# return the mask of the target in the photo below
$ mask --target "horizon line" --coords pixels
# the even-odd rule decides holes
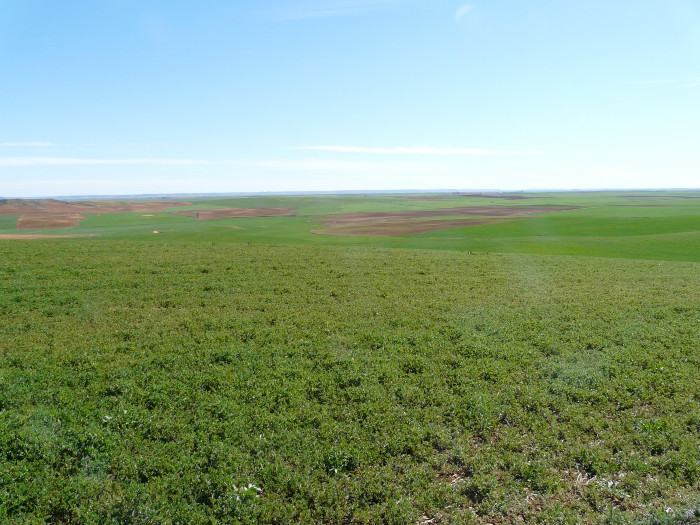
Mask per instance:
[[[244,192],[185,192],[163,193],[89,194],[13,196],[0,196],[0,201],[9,200],[56,199],[101,199],[158,198],[163,199],[186,196],[195,197],[214,197],[223,196],[242,197],[263,195],[268,196],[316,195],[332,195],[353,194],[360,195],[369,193],[378,195],[387,194],[399,195],[404,194],[480,194],[489,193],[506,194],[529,193],[571,193],[614,192],[626,191],[631,192],[693,192],[700,191],[700,187],[635,188],[627,187],[617,187],[615,188],[530,188],[511,190],[493,188],[439,189],[403,189],[359,190],[279,190]]]

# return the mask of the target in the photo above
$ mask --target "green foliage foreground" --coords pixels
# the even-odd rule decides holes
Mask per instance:
[[[700,478],[699,265],[694,263],[344,247],[102,241],[93,239],[0,242],[0,521],[11,523],[413,523],[495,523],[508,521],[586,523],[665,519],[697,509]]]

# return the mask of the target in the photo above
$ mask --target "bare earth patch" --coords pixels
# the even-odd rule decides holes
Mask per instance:
[[[403,235],[413,233],[421,233],[446,229],[480,225],[508,220],[512,217],[551,212],[577,209],[577,207],[529,207],[507,206],[498,207],[490,206],[476,206],[405,212],[365,212],[333,215],[325,217],[322,222],[328,227],[324,229],[312,230],[312,233],[332,235]],[[488,218],[477,218],[445,220],[430,220],[418,221],[410,219],[433,218],[443,216],[476,216]]]
[[[485,218],[487,219],[421,220],[403,220],[369,223],[355,223],[334,225],[321,230],[311,230],[311,233],[339,236],[391,236],[430,232],[435,231],[509,221],[516,220],[508,218]]]
[[[84,201],[68,202],[49,199],[40,200],[18,200],[0,201],[0,215],[19,215],[17,229],[51,228],[74,227],[83,219],[85,214],[122,213],[137,212],[164,212],[171,207],[191,205],[189,202],[167,201],[124,202],[110,201]]]
[[[367,222],[380,220],[421,218],[445,216],[483,216],[496,217],[525,215],[579,209],[575,207],[530,207],[508,206],[473,206],[471,207],[460,207],[418,211],[384,212],[360,212],[327,216],[323,222],[327,224],[334,224],[356,222]]]
[[[261,207],[259,208],[218,208],[202,210],[177,211],[172,213],[183,216],[195,217],[198,220],[210,220],[230,218],[259,217],[291,216],[296,208],[292,207]]]
[[[79,222],[85,218],[82,214],[33,214],[31,215],[22,215],[18,220],[17,225],[17,229],[29,229],[52,228],[60,228],[77,226]]]
[[[54,200],[28,200],[24,201],[8,201],[4,204],[0,203],[0,215],[51,214],[90,214],[113,213],[141,212],[146,213],[163,212],[172,207],[191,205],[191,202],[161,201],[128,202],[106,201],[82,201],[70,202]]]

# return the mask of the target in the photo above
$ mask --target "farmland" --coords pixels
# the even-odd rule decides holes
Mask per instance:
[[[90,234],[104,240],[151,240],[155,230],[167,241],[203,241],[234,243],[351,246],[558,255],[574,255],[697,262],[700,258],[700,192],[573,192],[569,193],[473,194],[440,194],[429,196],[363,195],[308,196],[188,199],[148,201],[33,202],[22,205],[9,201],[0,206],[0,236],[21,234],[60,235]],[[42,221],[38,228],[30,227],[33,221]],[[71,226],[64,226],[63,220],[72,220]]]
[[[9,202],[0,210],[0,522],[18,523],[688,523],[700,509],[700,192],[567,193],[303,196],[161,200],[157,202]]]

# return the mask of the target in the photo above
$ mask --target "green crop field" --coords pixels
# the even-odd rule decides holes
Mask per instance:
[[[522,193],[525,198],[443,195],[431,199],[362,195],[185,199],[193,204],[164,211],[90,214],[71,228],[17,229],[17,215],[0,216],[0,235],[95,235],[83,238],[0,240],[0,522],[81,524],[346,523],[434,524],[439,523],[696,523],[700,518],[700,192]],[[501,222],[398,235],[327,235],[322,231],[345,213],[418,213],[476,206],[471,215],[400,216],[414,222],[492,217],[494,207],[549,208],[536,213],[511,215]],[[174,211],[292,206],[294,215],[200,220],[170,213]]]

